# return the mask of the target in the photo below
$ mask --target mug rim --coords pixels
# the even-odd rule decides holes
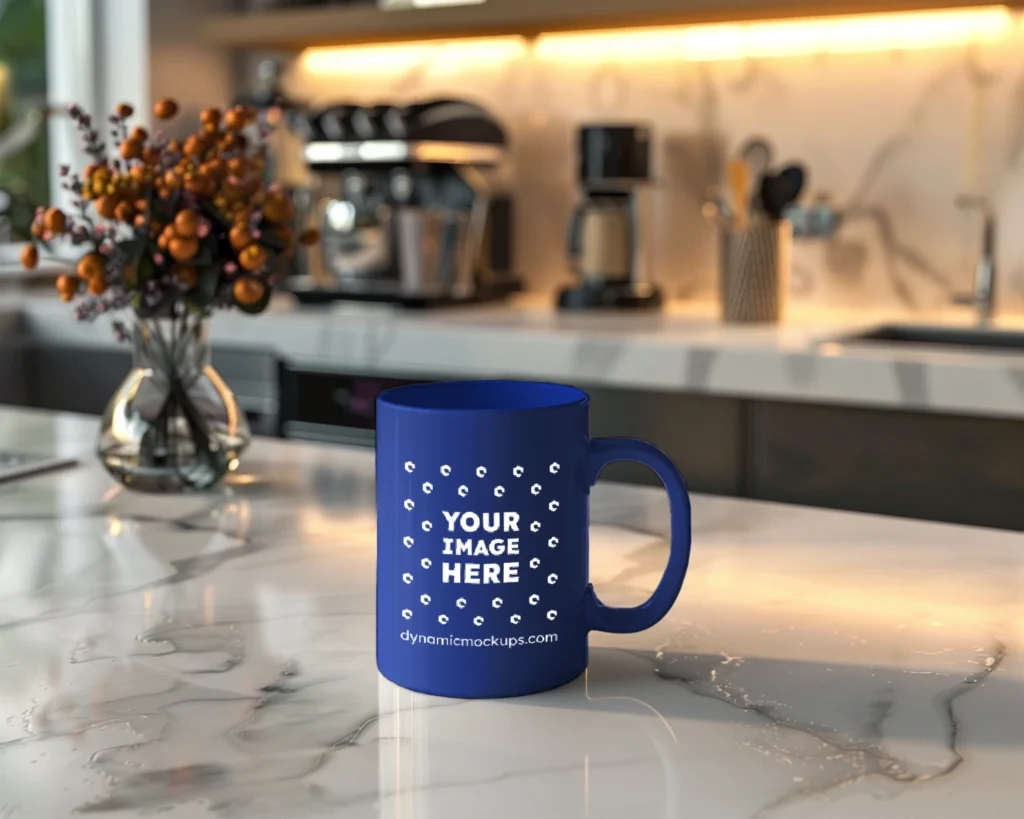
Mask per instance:
[[[585,406],[589,403],[589,395],[578,387],[554,382],[507,379],[464,380],[424,382],[393,387],[380,393],[376,403],[398,410],[418,412],[473,413],[520,413]],[[496,400],[479,403],[465,403],[465,398],[481,398],[472,394],[478,391],[490,391]],[[506,390],[509,397],[518,392],[517,401],[501,401],[501,390]],[[463,403],[458,402],[458,395],[464,396]]]

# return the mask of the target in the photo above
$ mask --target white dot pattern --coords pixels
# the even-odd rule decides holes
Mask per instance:
[[[479,605],[482,601],[474,597],[475,592],[471,586],[465,589],[471,593],[464,597],[439,599],[436,605],[443,611],[437,614],[437,622],[443,626],[449,624],[454,616],[456,622],[469,622],[478,628],[485,623],[484,615],[473,612],[474,600]],[[512,509],[515,509],[517,491],[514,487],[521,486],[524,492],[528,484],[530,496],[537,497],[544,491],[543,485],[538,481],[531,482],[527,481],[522,484],[510,484],[512,491],[504,485],[496,483],[488,487],[491,482],[487,479],[489,468],[483,464],[468,468],[478,480],[484,481],[482,490],[497,499],[502,500],[511,496]],[[429,480],[418,482],[419,488],[425,496],[437,492],[441,493],[441,502],[445,493],[452,493],[462,500],[470,495],[469,485],[465,483],[435,484]],[[508,622],[515,627],[525,622],[525,615],[536,618],[540,613],[530,615],[530,610],[525,611],[521,609],[517,611],[515,588],[507,585],[501,587],[505,595],[510,595],[508,608],[513,609],[508,615]],[[430,520],[435,513],[428,507],[426,513],[419,521],[419,528],[426,533],[432,532],[436,521],[444,532],[454,531],[451,520],[440,520],[440,513],[437,520]],[[402,544],[408,549],[418,546],[422,556],[424,550],[432,554],[440,554],[433,550],[438,547],[433,538],[427,538],[425,543],[418,544],[412,535],[406,533],[402,538]],[[525,557],[531,550],[544,543],[552,550],[559,545],[558,535],[552,535],[543,541],[531,540],[527,534],[525,543],[521,545]],[[537,476],[546,468],[538,464],[531,467],[517,464],[511,468],[512,477],[518,479],[530,474]],[[441,478],[449,478],[457,473],[458,469],[450,464],[443,464],[436,466],[427,464],[428,470],[437,469]],[[561,503],[558,499],[550,498],[545,501],[538,499],[550,513],[557,513],[561,507]],[[503,596],[488,597],[491,611],[496,611],[506,606],[506,601]],[[411,571],[402,571],[401,578],[404,584],[410,587],[416,583],[416,574]],[[415,596],[421,606],[428,607],[434,603],[430,594],[422,593]],[[541,601],[541,595],[531,592],[524,601],[531,607],[537,607]],[[529,534],[537,534],[544,526],[541,520],[531,520],[528,525]],[[431,558],[420,556],[418,566],[425,571],[431,570],[433,565]],[[526,563],[532,570],[540,569],[542,561],[538,556],[531,556]],[[417,508],[415,499],[406,497],[402,502],[404,509],[410,512]],[[554,475],[559,473],[561,467],[558,462],[552,462],[546,466],[547,473]],[[403,619],[409,620],[415,617],[413,608],[405,607],[400,612]],[[546,576],[546,583],[553,586],[558,583],[558,574],[550,571]],[[485,532],[495,532],[493,528],[483,529],[486,522],[486,515],[477,514],[482,518],[478,534],[482,536]],[[412,474],[417,468],[416,463],[410,460],[404,462],[403,467],[407,473]],[[549,621],[554,621],[559,613],[554,609],[548,609],[542,616]],[[441,587],[435,585],[438,575],[434,575],[429,587],[440,594]],[[557,530],[561,524],[558,517],[554,517],[549,520]],[[487,538],[480,538],[474,533],[473,542],[487,541]],[[451,616],[444,610],[447,606],[454,606]],[[440,501],[431,501],[428,506],[437,509],[436,504]],[[495,474],[501,474],[503,470],[499,469]],[[446,564],[446,572],[451,568]],[[523,600],[518,597],[520,606]],[[465,532],[472,531],[466,527]],[[528,576],[520,575],[523,579]],[[499,513],[503,510],[499,506]],[[483,579],[482,583],[489,582]],[[526,525],[524,521],[520,526]]]

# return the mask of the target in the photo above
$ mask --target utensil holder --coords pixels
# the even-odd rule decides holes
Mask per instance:
[[[720,276],[720,299],[722,320],[733,323],[756,322],[777,322],[783,318],[788,290],[791,258],[792,226],[786,219],[777,221],[757,220],[742,228],[732,225],[723,227],[721,235]]]

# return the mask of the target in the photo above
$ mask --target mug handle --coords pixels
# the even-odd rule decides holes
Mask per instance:
[[[656,624],[670,611],[681,589],[689,562],[691,543],[691,518],[689,494],[683,476],[668,456],[657,447],[645,441],[629,438],[602,438],[591,440],[587,463],[587,486],[593,486],[603,468],[613,461],[628,461],[645,465],[654,471],[666,488],[670,504],[670,549],[667,567],[656,589],[646,602],[636,607],[622,608],[605,606],[597,597],[592,584],[588,584],[584,599],[585,615],[588,629],[614,633],[630,633],[644,630]]]

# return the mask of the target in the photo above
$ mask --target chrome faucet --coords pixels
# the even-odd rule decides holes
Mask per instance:
[[[978,324],[988,324],[993,318],[995,313],[996,275],[995,257],[996,251],[996,218],[988,198],[977,196],[959,195],[955,201],[957,207],[963,209],[976,209],[981,211],[983,218],[983,235],[982,254],[976,266],[973,293],[955,297],[954,302],[958,304],[972,305],[977,309]]]

